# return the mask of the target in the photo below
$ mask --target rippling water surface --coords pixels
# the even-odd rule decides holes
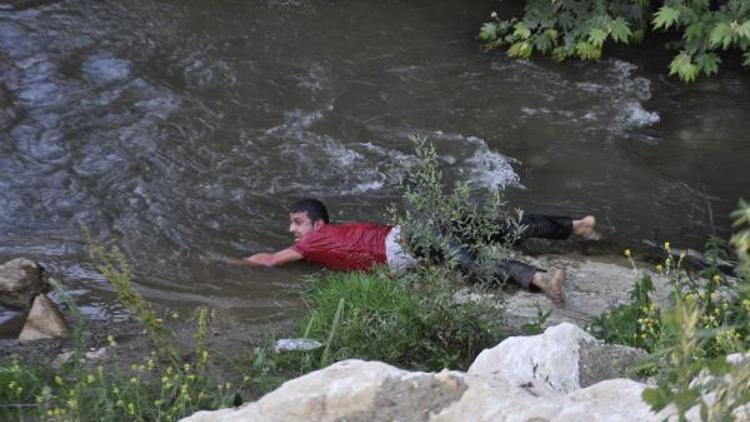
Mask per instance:
[[[220,260],[288,245],[284,207],[299,197],[318,196],[330,204],[335,218],[383,220],[386,204],[398,198],[395,189],[386,183],[386,166],[412,158],[407,135],[426,134],[435,143],[449,174],[463,169],[479,192],[504,186],[512,203],[530,210],[560,213],[596,212],[610,236],[627,245],[655,238],[697,247],[711,231],[728,234],[728,215],[741,195],[748,197],[750,144],[746,129],[750,114],[750,77],[728,64],[717,77],[687,87],[663,75],[666,54],[660,49],[627,51],[596,64],[555,64],[543,59],[525,63],[482,51],[475,37],[478,26],[498,4],[490,1],[344,2],[278,1],[70,1],[0,12],[0,260],[24,255],[45,263],[53,273],[69,281],[94,315],[108,300],[106,283],[87,266],[79,224],[88,225],[98,240],[123,248],[137,272],[139,288],[152,300],[189,306],[204,303],[250,318],[286,315],[299,306],[287,290],[314,267],[302,264],[279,270],[231,269]]]

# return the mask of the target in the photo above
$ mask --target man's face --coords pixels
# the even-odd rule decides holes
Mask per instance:
[[[290,225],[289,230],[295,237],[294,242],[296,243],[306,235],[318,229],[324,225],[323,220],[319,220],[314,223],[312,223],[306,212],[302,211],[303,212],[294,212],[289,214]]]

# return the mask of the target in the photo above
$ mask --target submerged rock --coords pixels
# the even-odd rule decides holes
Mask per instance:
[[[18,338],[19,343],[26,343],[38,340],[67,336],[68,328],[66,323],[62,315],[53,302],[44,294],[38,294],[35,299],[32,306],[24,326]]]
[[[35,296],[44,290],[43,271],[41,267],[32,261],[25,258],[17,258],[0,265],[0,302],[12,306],[24,309],[29,308]]]
[[[629,379],[616,379],[603,381],[581,389],[582,344],[597,346],[597,341],[572,323],[550,328],[542,335],[508,339],[479,356],[467,373],[445,370],[439,373],[410,372],[379,362],[347,360],[287,382],[259,400],[236,409],[199,412],[182,420],[191,422],[232,421],[393,421],[527,421],[531,420],[562,421],[598,420],[615,421],[657,421],[669,416],[670,408],[656,415],[640,398],[645,385]]]

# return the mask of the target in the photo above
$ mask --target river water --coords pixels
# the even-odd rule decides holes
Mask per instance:
[[[296,0],[146,1],[87,1],[69,0],[16,9],[0,3],[0,262],[20,255],[36,259],[70,286],[92,316],[102,312],[111,295],[105,281],[88,266],[79,224],[86,224],[101,243],[122,248],[136,272],[138,288],[151,300],[181,307],[205,304],[251,319],[284,316],[300,307],[288,290],[316,268],[303,264],[273,271],[230,267],[221,260],[289,245],[284,207],[300,197],[315,196],[327,201],[336,220],[384,220],[386,205],[399,196],[386,179],[386,166],[411,159],[410,134],[425,134],[435,143],[449,176],[462,170],[473,182],[478,195],[503,187],[512,204],[532,211],[598,215],[603,229],[617,246],[640,246],[644,240],[671,240],[673,245],[699,247],[709,233],[729,234],[729,214],[740,196],[750,197],[750,135],[750,76],[733,63],[726,65],[719,76],[687,86],[664,74],[669,55],[659,47],[617,51],[615,57],[591,64],[511,60],[496,52],[484,52],[475,37],[479,27],[504,2],[402,1],[353,2]]]

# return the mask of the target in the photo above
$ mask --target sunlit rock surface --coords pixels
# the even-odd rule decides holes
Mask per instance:
[[[199,412],[182,420],[194,422],[233,421],[441,421],[527,421],[531,420],[560,421],[602,420],[611,421],[658,421],[669,415],[665,413],[654,414],[640,398],[645,385],[633,380],[621,378],[603,381],[580,389],[580,370],[585,364],[580,361],[581,344],[597,344],[594,339],[571,323],[548,328],[542,335],[508,339],[479,356],[468,372],[448,371],[437,373],[408,372],[383,363],[354,360],[343,361],[288,382],[259,400],[236,409]]]
[[[549,318],[545,321],[545,327],[565,322],[570,322],[582,327],[605,311],[631,302],[630,291],[643,270],[636,271],[631,267],[579,257],[560,255],[546,255],[534,258],[527,257],[523,260],[543,269],[564,269],[566,273],[566,282],[562,290],[567,300],[563,307],[554,303],[541,293],[515,288],[511,285],[503,291],[504,295],[500,296],[495,292],[481,292],[472,287],[466,287],[456,294],[456,301],[481,300],[493,301],[497,304],[499,312],[503,312],[503,322],[508,335],[525,334],[524,325],[537,322],[539,309],[550,312]],[[650,271],[655,289],[654,299],[659,303],[664,303],[671,288],[664,278]]]
[[[35,299],[22,330],[18,338],[18,342],[25,343],[37,340],[59,337],[66,337],[68,329],[64,319],[61,313],[53,302],[44,294],[38,294]]]

